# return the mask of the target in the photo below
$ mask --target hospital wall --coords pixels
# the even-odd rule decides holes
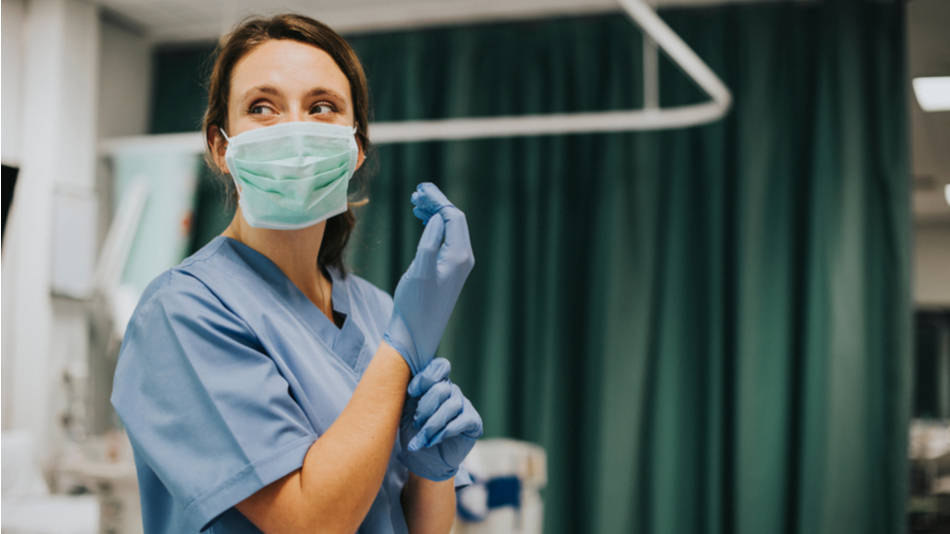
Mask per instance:
[[[81,376],[88,358],[84,310],[72,301],[50,297],[56,286],[71,287],[75,279],[56,279],[56,273],[90,272],[95,252],[95,210],[89,207],[95,199],[96,165],[96,76],[99,50],[98,11],[93,5],[82,2],[50,1],[4,4],[4,23],[18,26],[22,31],[13,52],[19,51],[19,61],[12,61],[14,72],[8,73],[4,64],[4,84],[8,75],[19,88],[11,92],[16,101],[4,100],[4,128],[4,145],[13,138],[15,164],[21,167],[3,238],[3,328],[4,428],[29,429],[36,438],[38,459],[46,460],[61,436],[55,419],[63,407],[62,382],[65,370],[72,369]],[[69,249],[57,248],[63,237],[54,229],[69,226],[78,238]],[[7,127],[6,114],[19,116]],[[63,217],[69,212],[75,217],[71,222]],[[61,268],[71,262],[75,270]],[[45,39],[29,39],[34,35],[43,35]]]
[[[914,297],[916,305],[923,308],[939,308],[946,309],[950,308],[950,223],[933,222],[925,224],[918,224],[915,229],[914,263],[915,261]]]
[[[145,36],[127,24],[101,13],[93,4],[68,0],[41,1],[3,0],[3,103],[2,140],[4,164],[23,167],[4,234],[3,248],[2,429],[30,429],[37,444],[37,461],[44,466],[62,432],[59,422],[69,400],[63,393],[65,374],[79,380],[89,376],[88,339],[86,310],[74,295],[62,294],[56,288],[82,288],[88,279],[112,215],[108,208],[112,182],[105,159],[97,158],[98,139],[147,133],[149,91],[151,87],[151,45]],[[50,39],[27,39],[27,35],[47,35]]]

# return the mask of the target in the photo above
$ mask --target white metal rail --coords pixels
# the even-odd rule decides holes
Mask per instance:
[[[642,0],[618,0],[630,19],[644,32],[644,108],[634,110],[446,119],[372,123],[369,127],[374,144],[560,134],[654,130],[680,128],[709,123],[723,117],[731,106],[732,98],[730,91],[716,75],[674,31]],[[659,108],[657,46],[711,98],[708,102],[667,108]],[[136,150],[151,148],[172,149],[199,153],[204,151],[205,144],[200,133],[185,133],[128,137],[106,140],[101,143],[100,151],[107,155],[131,149]]]

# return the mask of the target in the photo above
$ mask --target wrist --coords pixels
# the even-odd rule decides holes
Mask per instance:
[[[446,491],[446,488],[451,488],[454,492],[454,475],[444,480],[435,481],[416,474],[410,471],[408,480],[406,486],[406,491],[412,495],[425,494],[432,492],[439,492]]]
[[[456,498],[455,494],[454,481],[450,479],[442,482],[432,482],[411,474],[401,494],[404,513],[410,532],[431,532],[446,533],[450,531],[455,519]]]
[[[405,372],[408,376],[412,377],[412,371],[410,366],[404,357],[391,343],[384,339],[381,343],[376,353],[376,357],[382,359],[401,372]]]
[[[389,326],[383,337],[384,342],[403,358],[409,367],[412,376],[422,369],[415,369],[415,363],[417,358],[410,330],[406,324],[396,316],[390,322]]]
[[[413,452],[403,450],[400,455],[400,460],[408,469],[410,475],[414,477],[434,483],[443,483],[454,478],[459,470],[458,466],[449,465],[441,456],[440,452],[436,450],[436,447],[432,447]]]

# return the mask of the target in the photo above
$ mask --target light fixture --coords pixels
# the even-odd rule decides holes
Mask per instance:
[[[946,184],[944,189],[945,195],[945,199],[948,205],[950,205],[950,184]]]
[[[950,76],[942,76],[938,77],[919,77],[912,80],[913,87],[916,98],[921,108],[925,111],[945,111],[950,110]]]

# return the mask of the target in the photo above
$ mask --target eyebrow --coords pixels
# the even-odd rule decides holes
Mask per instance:
[[[325,87],[315,87],[306,93],[303,97],[307,98],[317,96],[326,95],[334,98],[343,103],[347,101],[337,92]],[[252,93],[259,92],[276,96],[280,96],[280,91],[272,86],[265,85],[261,86],[257,86],[250,89],[244,95],[243,100],[247,100]]]

